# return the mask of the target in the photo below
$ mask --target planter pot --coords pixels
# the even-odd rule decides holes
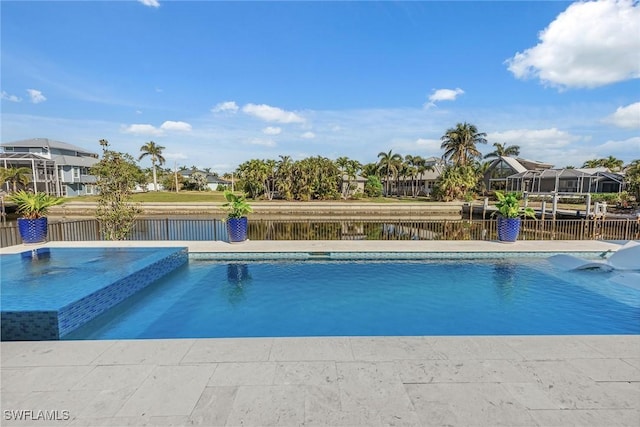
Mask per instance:
[[[509,218],[497,217],[497,226],[498,240],[504,242],[515,242],[517,239],[519,234],[521,223],[521,218]]]
[[[248,220],[246,216],[241,218],[228,218],[226,222],[229,239],[230,243],[241,242],[247,240],[247,236]]]
[[[18,224],[19,232],[24,244],[39,243],[46,241],[47,236],[48,222],[47,217],[43,217],[36,219],[32,219],[18,218]]]

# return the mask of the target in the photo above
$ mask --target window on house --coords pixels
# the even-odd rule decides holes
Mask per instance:
[[[73,178],[75,179],[79,179],[80,177],[80,168],[76,167],[74,167],[73,170]]]

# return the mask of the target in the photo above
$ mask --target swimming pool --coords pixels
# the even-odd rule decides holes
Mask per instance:
[[[432,335],[640,334],[640,289],[631,286],[639,276],[635,273],[618,274],[592,271],[557,272],[544,257],[516,256],[490,259],[354,260],[347,261],[309,260],[244,261],[240,262],[194,259],[122,303],[68,335],[67,339],[121,339],[154,338],[335,336]]]
[[[35,340],[58,339],[124,300],[179,266],[188,262],[187,248],[173,248],[40,248],[20,253],[0,256],[0,268],[2,272],[0,299],[2,340]]]

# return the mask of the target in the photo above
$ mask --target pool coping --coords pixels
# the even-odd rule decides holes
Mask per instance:
[[[0,254],[18,253],[42,247],[139,247],[187,247],[190,253],[227,253],[312,252],[483,252],[548,252],[552,253],[565,252],[601,252],[617,250],[625,241],[576,240],[530,241],[519,241],[512,243],[504,243],[495,241],[349,241],[248,241],[240,243],[230,243],[219,241],[97,241],[51,242],[35,245],[21,244],[0,249]]]
[[[53,425],[249,425],[428,425],[530,425],[635,426],[640,418],[640,335],[577,336],[341,337],[309,338],[273,338],[1,342],[2,410],[52,410],[62,417]],[[233,244],[221,242],[146,242],[51,242],[37,247],[140,246],[186,246],[193,253],[219,252],[236,253],[293,252],[589,252],[616,250],[623,242],[583,241],[525,241],[508,244],[470,241],[404,242],[280,241]],[[2,249],[0,253],[14,253],[32,249],[35,245],[19,245]],[[44,425],[41,419],[22,423],[5,419],[6,425]]]

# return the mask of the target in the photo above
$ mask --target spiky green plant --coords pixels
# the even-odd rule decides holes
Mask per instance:
[[[37,219],[41,217],[46,216],[50,207],[62,204],[67,200],[63,198],[49,195],[41,192],[37,193],[32,193],[21,190],[20,191],[13,193],[7,197],[7,200],[17,204],[17,213],[26,219]]]

